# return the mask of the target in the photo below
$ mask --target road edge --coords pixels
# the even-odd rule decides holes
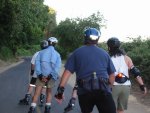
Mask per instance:
[[[22,63],[23,62],[25,61],[22,59],[16,62],[14,62],[10,64],[4,66],[0,66],[0,73],[1,73],[9,69]]]

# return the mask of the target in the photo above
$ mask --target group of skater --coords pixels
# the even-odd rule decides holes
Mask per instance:
[[[108,39],[107,44],[108,48],[108,52],[101,48],[97,46],[99,38],[100,38],[101,34],[100,30],[95,28],[87,28],[84,32],[84,41],[82,46],[74,50],[68,58],[64,66],[65,69],[60,77],[60,81],[56,92],[54,98],[60,103],[62,103],[64,98],[64,93],[66,85],[71,75],[75,73],[76,77],[75,83],[74,87],[72,91],[72,96],[69,101],[68,105],[64,108],[64,112],[66,113],[74,109],[77,98],[78,98],[79,105],[82,113],[92,113],[94,106],[96,106],[99,113],[124,113],[124,110],[127,110],[128,106],[128,100],[130,93],[131,85],[130,76],[134,76],[143,94],[146,95],[147,93],[147,89],[142,79],[140,71],[133,63],[131,58],[127,55],[123,49],[121,49],[121,44],[120,40],[116,37],[112,37]],[[30,107],[28,113],[36,113],[36,108],[39,96],[42,106],[45,99],[45,108],[44,113],[51,113],[52,95],[52,89],[54,86],[56,81],[58,80],[61,68],[61,57],[55,47],[58,42],[57,38],[51,37],[46,40],[43,40],[40,45],[41,46],[41,50],[35,53],[32,58],[31,63],[31,74],[32,76],[28,90],[24,98],[19,101],[20,104],[30,105]],[[32,96],[33,86],[35,89],[33,97]],[[33,101],[30,104],[31,96]]]

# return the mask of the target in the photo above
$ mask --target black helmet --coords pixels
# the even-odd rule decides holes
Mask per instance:
[[[90,43],[97,43],[101,34],[100,31],[95,28],[89,28],[84,31],[85,42]]]
[[[110,37],[112,38],[108,39],[107,43],[108,47],[113,48],[119,48],[121,44],[118,38],[114,37]]]
[[[42,40],[44,41],[41,41],[40,45],[41,49],[44,49],[48,47],[48,41],[46,40]]]

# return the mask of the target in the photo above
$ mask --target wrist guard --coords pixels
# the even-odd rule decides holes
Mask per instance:
[[[58,94],[63,94],[64,93],[64,89],[66,88],[62,87],[58,87],[57,90]]]
[[[34,74],[34,70],[31,70],[30,75],[33,75]]]
[[[140,87],[141,91],[145,91],[145,85],[140,85]]]
[[[60,85],[57,89],[57,93],[55,94],[55,98],[59,99],[63,99],[64,87],[60,87]]]
[[[78,86],[76,84],[73,89],[74,90],[72,91],[77,90]]]

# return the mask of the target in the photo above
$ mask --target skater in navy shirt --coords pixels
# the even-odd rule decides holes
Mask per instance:
[[[114,82],[115,76],[114,77],[115,68],[108,53],[104,50],[103,49],[98,47],[97,44],[100,36],[100,32],[97,29],[93,28],[89,28],[85,30],[84,35],[84,45],[81,47],[75,50],[68,59],[65,65],[65,69],[62,75],[61,80],[56,93],[55,96],[56,99],[61,100],[63,99],[63,95],[65,88],[64,88],[71,74],[76,73],[77,92],[78,96],[79,103],[82,113],[90,113],[94,110],[93,109],[95,105],[100,113],[116,113],[116,110],[114,102],[112,97],[111,90],[111,86]]]

